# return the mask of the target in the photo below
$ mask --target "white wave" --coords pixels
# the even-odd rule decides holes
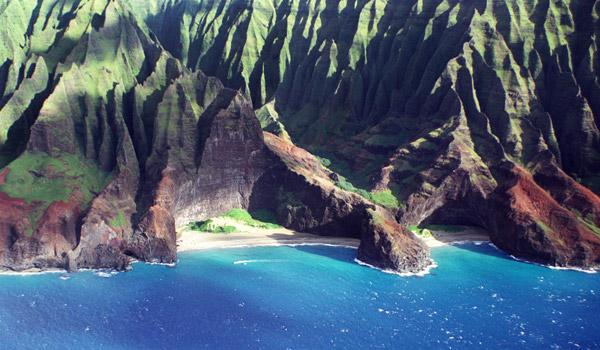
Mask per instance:
[[[293,247],[300,246],[326,246],[333,247],[346,248],[358,250],[358,247],[338,244],[322,243],[294,243],[286,244],[284,243],[281,245]]]
[[[430,249],[434,249],[446,246],[452,246],[468,244],[473,244],[477,246],[485,244],[490,243],[490,241],[483,240],[483,241],[461,240],[463,241],[454,241],[445,243],[441,245],[436,245],[432,247],[430,247]]]
[[[53,270],[35,271],[28,271],[22,272],[6,270],[0,271],[0,276],[4,275],[13,276],[25,276],[23,277],[30,276],[38,275],[51,274],[64,274],[68,272],[66,270],[62,270],[56,269],[58,270],[51,269]]]
[[[547,267],[554,270],[569,270],[581,272],[590,274],[594,274],[598,273],[598,270],[596,269],[585,269],[574,267],[562,267],[558,266],[542,265],[543,266]]]
[[[407,277],[414,276],[423,277],[426,275],[431,273],[431,269],[439,267],[434,260],[430,258],[430,264],[423,269],[423,270],[416,273],[404,272],[399,272],[394,270],[388,269],[383,269],[372,265],[362,261],[357,258],[353,259],[357,264],[371,268],[386,273],[391,274],[398,275],[402,277]]]
[[[116,270],[109,270],[103,269],[105,270],[95,270],[94,274],[100,277],[107,278],[111,277],[118,274],[120,272]]]
[[[103,271],[96,271],[95,274],[96,275],[100,277],[107,278],[113,277],[112,276],[113,274],[109,272]]]
[[[491,243],[488,241],[471,241],[465,240],[467,241],[459,241],[448,243],[450,245],[456,245],[473,244],[479,246],[487,243]]]
[[[543,267],[548,268],[554,270],[568,270],[586,273],[590,274],[594,274],[598,272],[598,269],[590,268],[592,269],[584,269],[576,267],[565,267],[548,265],[540,263],[534,262],[521,258],[516,257],[505,252],[490,242],[489,245],[499,251],[505,254],[509,255],[509,257],[516,261]]]
[[[287,260],[277,259],[256,259],[252,260],[242,260],[233,262],[233,264],[243,264],[245,265],[249,263],[266,262],[280,262],[285,261]]]
[[[157,265],[171,267],[175,267],[179,261],[178,259],[177,261],[169,263],[153,262],[146,262],[146,264],[151,265]]]

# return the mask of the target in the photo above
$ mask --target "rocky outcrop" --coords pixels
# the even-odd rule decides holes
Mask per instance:
[[[138,17],[165,43],[167,49],[189,67],[198,67],[222,79],[227,85],[240,89],[250,97],[265,129],[289,136],[297,144],[330,159],[332,168],[374,194],[391,194],[397,200],[385,202],[403,224],[435,223],[479,225],[491,231],[510,220],[516,234],[491,233],[494,241],[515,255],[556,264],[595,265],[595,248],[580,248],[568,239],[563,245],[542,239],[530,251],[512,248],[550,234],[529,221],[523,222],[511,217],[514,206],[497,204],[507,202],[512,182],[521,183],[521,175],[504,176],[506,167],[522,170],[534,176],[533,185],[550,192],[557,204],[576,217],[551,231],[569,236],[575,221],[598,238],[596,197],[599,193],[600,147],[598,46],[600,7],[595,1],[410,1],[350,1],[346,2],[286,0],[273,8],[268,0],[224,6],[209,2],[193,0],[165,5],[169,12],[154,13],[154,6]],[[584,251],[585,259],[560,258],[567,249]],[[550,215],[535,218],[548,228],[556,224]],[[508,211],[492,216],[487,208],[496,206]],[[566,203],[559,193],[576,193]],[[520,193],[535,202],[539,200],[532,192]],[[139,6],[138,0],[126,0],[131,8]],[[548,180],[548,169],[561,176]],[[596,194],[585,192],[578,182]]]
[[[590,191],[572,183],[561,188],[561,192],[574,196],[580,195],[585,197],[575,199],[576,205],[583,209],[587,216],[563,201],[559,202],[551,195],[553,191],[547,191],[536,182],[534,177],[522,168],[511,164],[506,164],[498,170],[505,179],[490,199],[488,214],[489,229],[492,241],[502,249],[529,260],[561,266],[597,267],[600,263],[600,240],[596,222],[594,222],[595,214],[599,199]],[[561,171],[546,162],[540,165],[544,173],[553,168],[557,172]],[[563,180],[569,178],[563,174]],[[562,177],[557,173],[557,177]]]
[[[1,111],[8,126],[20,122],[31,131],[20,144],[13,140],[24,135],[5,127],[2,149],[8,162],[1,176],[0,263],[2,267],[19,270],[31,267],[63,267],[72,271],[82,267],[126,269],[131,258],[154,262],[171,263],[176,261],[176,226],[222,214],[234,208],[273,208],[286,226],[328,235],[368,237],[376,226],[379,236],[401,234],[405,236],[403,244],[419,246],[416,237],[396,227],[385,227],[372,223],[370,211],[376,207],[359,196],[337,189],[328,179],[329,174],[312,155],[270,134],[265,136],[250,104],[239,92],[224,87],[219,80],[188,70],[140,28],[120,2],[106,1],[103,6],[84,4],[77,11],[91,14],[87,25],[74,20],[84,28],[65,27],[62,35],[77,39],[68,45],[57,33],[57,43],[31,65],[32,75],[27,77]],[[397,269],[417,270],[424,264],[416,258],[411,264],[396,264]],[[307,204],[300,207],[289,206],[288,197],[302,199]],[[18,109],[26,96],[33,97],[30,107]],[[279,151],[288,146],[298,151],[289,153]],[[49,68],[55,78],[43,79]],[[392,261],[409,258],[394,254]],[[55,57],[60,46],[65,57]],[[423,260],[429,255],[423,250]]]
[[[429,249],[422,240],[414,240],[414,234],[410,231],[396,222],[392,216],[385,212],[369,210],[369,214],[361,229],[363,233],[360,246],[357,255],[357,259],[361,262],[387,270],[413,273],[417,273],[424,270],[430,262],[429,255]]]
[[[272,189],[271,195],[275,195],[276,201],[266,202],[261,205],[275,211],[280,222],[297,230],[310,232],[321,235],[354,237],[361,239],[357,257],[362,261],[381,268],[404,272],[419,272],[429,265],[429,248],[410,231],[398,224],[391,213],[385,209],[375,205],[356,194],[344,191],[336,187],[332,179],[336,174],[324,168],[316,158],[306,151],[272,134],[265,132],[265,141],[271,151],[277,156],[279,164],[265,174],[265,181],[257,184],[259,193],[266,194],[268,188]]]
[[[427,250],[402,224],[470,224],[486,228],[498,246],[516,256],[557,265],[590,267],[599,264],[600,218],[600,160],[598,47],[600,7],[595,1],[378,1],[282,0],[275,6],[265,0],[248,2],[101,0],[75,2],[19,0],[0,5],[0,23],[11,23],[0,30],[0,157],[0,265],[17,269],[34,266],[93,267],[125,267],[131,257],[158,262],[176,261],[175,226],[207,218],[238,207],[251,210],[269,207],[286,226],[319,234],[361,237],[360,260],[386,268],[415,271],[427,264]],[[317,159],[294,143],[324,157]]]

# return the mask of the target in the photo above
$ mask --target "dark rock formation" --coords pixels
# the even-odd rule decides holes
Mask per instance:
[[[398,200],[397,219],[403,224],[436,223],[472,224],[495,230],[497,216],[511,216],[510,211],[490,216],[486,208],[503,201],[516,175],[505,177],[502,168],[519,168],[535,176],[534,183],[556,199],[559,193],[571,193],[575,179],[596,194],[576,195],[567,203],[557,198],[558,204],[573,214],[598,240],[597,202],[588,198],[600,194],[600,121],[600,80],[598,47],[600,7],[597,1],[501,1],[483,0],[461,1],[352,1],[346,2],[285,0],[276,9],[261,1],[231,5],[216,11],[217,3],[191,0],[166,5],[170,14],[146,12],[139,16],[186,66],[200,68],[249,95],[265,129],[293,138],[295,143],[331,159],[331,167],[374,193],[390,193]],[[545,240],[527,253],[506,244],[501,245],[514,254],[555,264],[597,264],[595,248],[584,249],[585,260],[557,259],[563,249]],[[530,224],[512,222],[519,233],[510,237],[528,242],[531,236],[550,234],[539,228],[531,232]],[[562,173],[561,180],[545,181],[538,171],[539,167]],[[554,231],[568,236],[571,228],[556,227]],[[567,249],[581,250],[576,243],[565,242]],[[542,216],[545,227],[552,227],[549,216]],[[491,234],[500,246],[502,232]],[[134,9],[139,0],[126,0]],[[230,30],[218,30],[231,26],[234,19],[237,25]],[[548,256],[545,249],[557,250]],[[511,206],[502,206],[503,210],[513,210]],[[586,207],[585,216],[578,207]]]
[[[498,170],[506,179],[491,197],[488,212],[489,218],[487,222],[496,223],[489,228],[492,240],[500,248],[530,260],[561,266],[572,266],[595,267],[600,261],[600,240],[598,236],[597,223],[590,219],[595,217],[600,199],[590,191],[575,183],[562,184],[560,196],[582,196],[573,200],[586,215],[569,205],[569,198],[560,202],[553,198],[552,191],[547,192],[535,181],[533,176],[520,167],[507,163],[503,168]],[[554,172],[555,180],[545,179],[545,181],[552,181],[556,184],[570,179],[549,163],[544,163],[539,166],[545,174],[539,177],[550,175],[547,172]]]
[[[282,0],[277,8],[267,1],[240,2],[137,0],[109,0],[68,2],[21,0],[0,5],[1,36],[0,55],[0,266],[16,269],[38,266],[125,268],[131,256],[148,261],[171,262],[176,260],[175,226],[237,209],[273,209],[282,225],[319,234],[360,237],[359,259],[386,268],[415,272],[428,262],[426,247],[400,225],[425,223],[468,224],[485,227],[499,248],[528,259],[564,266],[594,266],[600,264],[600,131],[600,80],[598,47],[600,6],[596,1],[500,1],[486,0],[378,1]],[[320,161],[293,143],[322,156]],[[26,21],[8,20],[30,15]]]
[[[359,196],[336,189],[319,163],[313,156],[267,133],[267,144],[259,123],[248,101],[237,91],[225,88],[219,80],[206,77],[201,71],[189,72],[142,31],[117,2],[110,1],[102,11],[104,22],[85,28],[63,65],[60,61],[55,71],[62,72],[51,83],[50,93],[31,126],[31,133],[23,153],[6,153],[8,157],[15,157],[2,172],[2,197],[0,265],[14,269],[33,267],[63,267],[73,270],[84,267],[125,269],[131,257],[147,261],[167,263],[176,261],[176,226],[222,214],[234,208],[273,208],[286,226],[328,235],[368,237],[377,226],[379,235],[396,234],[393,229],[363,223],[372,217],[366,208],[376,208]],[[396,264],[399,269],[418,270],[427,258],[427,251],[423,249],[422,260],[414,259],[411,264]],[[288,196],[301,198],[307,205],[295,208],[288,207]],[[415,236],[405,233],[404,244],[422,248]],[[275,151],[284,146],[296,148],[302,157]],[[106,52],[95,50],[98,45],[118,53],[107,62]],[[88,81],[94,82],[93,88],[79,89]],[[395,254],[391,261],[408,257]],[[290,164],[305,163],[306,168]],[[4,152],[16,151],[4,146]],[[41,57],[37,62],[44,68]]]
[[[272,173],[264,174],[268,180],[257,185],[266,187],[258,190],[260,194],[268,193],[267,188],[276,189],[276,206],[270,208],[276,211],[279,221],[297,230],[332,236],[347,236],[360,238],[361,242],[358,252],[358,259],[369,264],[383,268],[404,272],[417,272],[423,270],[429,263],[429,248],[411,232],[396,222],[390,212],[367,201],[359,195],[340,190],[331,181],[331,172],[323,168],[320,162],[308,152],[291,144],[272,134],[265,132],[265,141],[271,151],[284,163],[273,168],[269,172],[278,172],[274,177]],[[268,203],[264,203],[262,207],[270,207]]]

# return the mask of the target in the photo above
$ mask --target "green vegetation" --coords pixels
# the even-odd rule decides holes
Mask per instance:
[[[375,211],[371,209],[367,209],[367,210],[371,215],[373,219],[373,222],[377,225],[385,225],[385,219],[382,217]]]
[[[262,209],[252,213],[249,213],[242,209],[234,209],[229,212],[221,216],[203,221],[192,222],[188,226],[190,230],[213,233],[227,233],[240,232],[240,230],[235,226],[215,224],[218,218],[225,218],[233,220],[236,223],[247,226],[264,229],[280,228],[283,226],[276,224],[276,217],[274,213],[267,209]]]
[[[595,224],[590,224],[590,223],[584,220],[583,223],[585,223],[588,228],[595,234],[600,237],[600,228],[594,225]]]
[[[595,216],[594,214],[590,212],[584,217],[581,212],[575,209],[571,209],[571,213],[572,211],[578,218],[581,223],[582,224],[597,235],[600,236],[600,228],[595,225]]]
[[[331,162],[328,158],[320,157],[316,155],[315,154],[315,158],[324,166],[322,167],[329,168],[331,166]]]
[[[370,195],[370,200],[375,203],[385,207],[392,208],[396,209],[399,208],[399,203],[397,197],[394,195],[392,190],[388,190],[380,192],[373,192],[369,193]]]
[[[374,203],[388,208],[397,209],[400,207],[397,197],[392,190],[388,190],[379,192],[369,192],[363,189],[358,189],[343,176],[339,176],[339,181],[335,182],[335,185],[341,189],[346,191],[355,193]]]
[[[7,166],[10,171],[6,177],[6,182],[0,187],[0,191],[13,198],[22,198],[28,204],[34,204],[34,208],[27,214],[30,223],[34,229],[48,206],[53,202],[74,200],[81,203],[83,208],[104,188],[111,178],[111,174],[101,170],[98,164],[91,160],[83,159],[71,154],[64,154],[59,158],[54,158],[42,152],[36,153],[26,152]]]
[[[117,215],[114,219],[110,220],[109,225],[114,228],[123,227],[126,225],[126,222],[122,212],[120,211],[118,211]]]
[[[543,223],[542,221],[536,220],[537,225],[543,230],[547,233],[549,233],[554,234],[555,232],[554,230]]]
[[[432,237],[431,231],[442,231],[446,232],[455,233],[464,231],[463,227],[452,225],[410,225],[406,228],[413,232],[418,236],[422,238]]]
[[[221,216],[221,217],[233,219],[237,222],[248,226],[266,229],[279,228],[283,227],[276,223],[276,218],[275,214],[271,211],[267,209],[262,209],[251,214],[246,211],[242,209],[234,209],[229,212]]]
[[[106,184],[110,178],[110,174],[102,171],[96,163],[87,159],[83,160],[74,155],[64,154],[59,158],[54,158],[44,153],[30,153],[26,152],[7,167],[11,170],[6,178],[6,183],[0,186],[0,190],[11,197],[24,199],[28,204],[34,201],[52,202],[59,201],[68,201],[73,193],[78,190],[82,191],[86,199],[91,200],[94,196],[92,192],[99,192]]]
[[[212,233],[229,233],[240,232],[236,227],[227,225],[218,225],[214,223],[214,220],[210,219],[209,220],[203,221],[194,222],[189,224],[189,229],[195,231],[205,232]]]
[[[388,190],[377,192],[370,192],[364,189],[355,187],[352,181],[339,174],[342,173],[350,173],[347,163],[335,158],[327,158],[319,156],[315,156],[325,168],[331,168],[338,173],[339,180],[335,182],[336,186],[346,191],[355,193],[372,202],[381,206],[393,209],[397,209],[401,206],[398,200],[398,190],[397,186],[394,186],[393,190]],[[366,175],[378,167],[374,165],[374,166],[352,175],[352,179],[362,179],[366,178]],[[365,181],[355,180],[359,182],[366,185]],[[378,164],[380,162],[374,162]]]

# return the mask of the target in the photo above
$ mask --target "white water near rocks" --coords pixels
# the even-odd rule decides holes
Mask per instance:
[[[20,275],[0,275],[0,336],[3,349],[41,348],[58,349],[104,348],[113,349],[166,348],[171,349],[206,348],[233,349],[254,348],[388,348],[393,349],[486,348],[536,349],[547,348],[599,348],[600,320],[600,275],[553,269],[517,261],[488,244],[462,244],[432,249],[432,257],[438,265],[425,275],[405,277],[382,272],[355,263],[356,249],[320,246],[285,246],[206,250],[181,253],[176,268],[138,263],[129,272],[87,271],[71,274],[68,279],[61,279],[62,274]]]

